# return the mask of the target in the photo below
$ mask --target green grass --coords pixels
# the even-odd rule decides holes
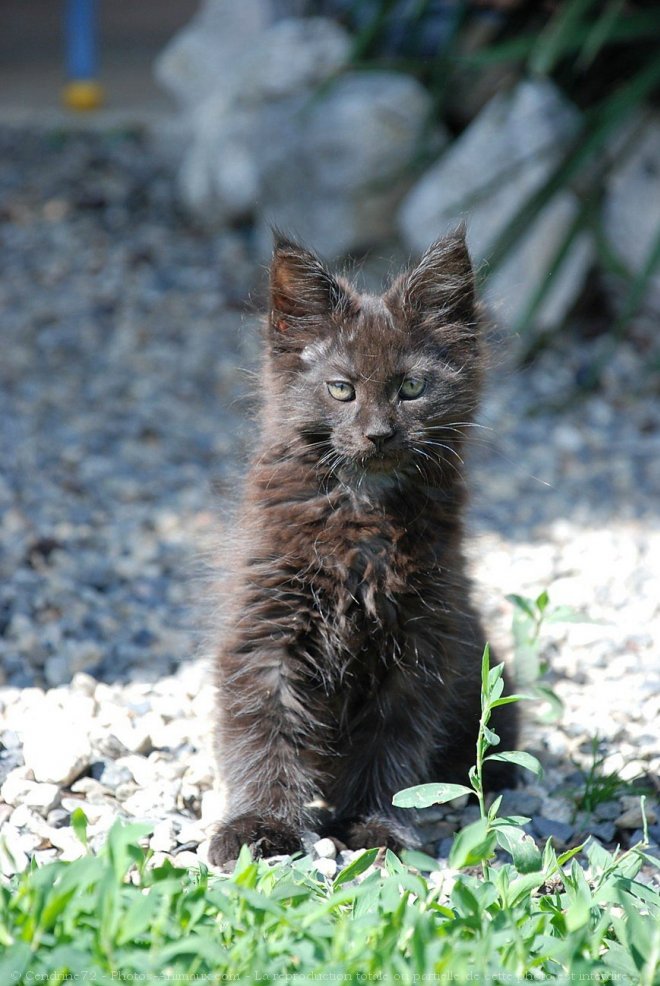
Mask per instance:
[[[600,738],[596,736],[591,739],[591,758],[588,767],[581,770],[581,778],[579,792],[575,798],[577,810],[590,814],[594,812],[601,804],[611,802],[622,795],[637,796],[653,794],[652,789],[643,785],[643,777],[638,777],[632,780],[623,779],[616,772],[604,770],[604,765],[607,758],[607,752],[600,750]]]
[[[484,655],[482,723],[470,786],[427,785],[398,794],[395,801],[412,806],[442,802],[466,790],[478,799],[481,817],[456,835],[446,870],[424,854],[366,850],[331,882],[319,875],[309,856],[274,865],[252,859],[244,847],[232,876],[212,876],[205,867],[191,872],[166,864],[151,868],[144,844],[150,826],[115,823],[102,850],[72,862],[57,861],[25,871],[0,890],[0,983],[220,980],[311,983],[322,981],[405,983],[449,980],[459,983],[573,982],[579,979],[642,986],[660,984],[660,893],[637,878],[644,863],[658,865],[641,844],[625,853],[609,853],[594,840],[558,856],[549,842],[540,850],[522,828],[527,819],[498,817],[499,799],[487,808],[481,780],[482,764],[494,755],[538,772],[536,760],[517,751],[489,752],[498,740],[488,725],[491,709],[513,698],[502,695],[502,667],[490,669]],[[74,827],[85,844],[85,819],[78,813]]]

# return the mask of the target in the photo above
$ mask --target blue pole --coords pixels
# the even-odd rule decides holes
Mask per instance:
[[[74,80],[86,80],[95,79],[97,74],[97,0],[67,0],[66,13],[66,64],[68,78]]]
[[[73,109],[83,111],[97,108],[103,102],[103,91],[96,78],[97,74],[97,0],[66,0],[65,17],[65,31],[66,73],[69,80],[63,92],[63,98],[66,105]]]

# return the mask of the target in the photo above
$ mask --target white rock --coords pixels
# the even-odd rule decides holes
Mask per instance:
[[[136,783],[141,786],[147,786],[155,783],[158,777],[158,767],[156,763],[150,759],[136,754],[131,754],[117,759],[116,764],[118,768],[127,768],[131,773]]]
[[[205,840],[199,844],[197,848],[197,857],[200,862],[207,866],[210,866],[209,860],[210,840]]]
[[[192,842],[199,843],[205,839],[209,825],[203,825],[199,820],[190,820],[182,823],[176,840],[181,844]]]
[[[79,671],[73,675],[71,682],[71,688],[89,697],[93,697],[95,693],[97,685],[96,679],[83,671]]]
[[[314,864],[317,871],[319,873],[328,879],[332,879],[336,875],[337,869],[337,863],[336,859],[327,857],[319,857]]]
[[[145,721],[146,717],[133,719],[127,716],[120,716],[110,728],[112,733],[119,741],[125,749],[132,753],[146,753],[152,748],[152,740],[149,723]]]
[[[261,194],[264,173],[269,170],[272,160],[295,160],[301,113],[315,86],[337,72],[347,62],[350,46],[349,37],[338,25],[328,19],[312,18],[301,21],[284,21],[263,32],[252,47],[245,49],[229,84],[218,86],[208,98],[197,103],[191,121],[192,139],[181,168],[179,183],[183,202],[203,222],[223,223],[252,213]]]
[[[162,852],[168,852],[177,845],[177,841],[174,829],[174,825],[171,820],[163,820],[155,825],[153,833],[149,841],[149,845],[152,850]]]
[[[143,790],[138,790],[122,801],[122,808],[128,813],[139,818],[153,818],[161,814],[164,808],[164,803],[167,799],[161,791],[153,788],[148,788]]]
[[[574,806],[568,798],[550,796],[543,799],[541,808],[541,812],[545,818],[564,824],[571,824],[574,813]]]
[[[201,824],[206,827],[210,824],[217,823],[223,816],[225,810],[226,800],[221,791],[213,789],[202,792],[201,801]]]
[[[24,792],[21,799],[22,803],[31,808],[35,808],[44,816],[59,803],[60,795],[60,790],[58,785],[50,783],[37,783],[35,782]]]
[[[19,804],[26,792],[30,789],[30,785],[34,783],[34,775],[32,769],[25,766],[19,766],[9,772],[0,790],[0,799],[5,803],[13,806]]]
[[[58,857],[58,850],[55,848],[47,848],[49,849],[38,850],[33,853],[33,857],[38,865],[42,866],[47,863],[55,861]]]
[[[231,85],[245,51],[250,49],[255,39],[272,20],[270,0],[241,0],[240,4],[232,0],[206,0],[192,21],[173,38],[158,58],[155,65],[156,78],[179,103],[184,110],[196,105],[205,97],[217,89],[221,90]]]
[[[264,32],[252,47],[246,50],[235,88],[239,106],[256,106],[312,89],[331,77],[347,64],[350,57],[351,38],[334,20],[320,17],[292,18],[280,21]]]
[[[322,18],[282,20],[260,34],[236,66],[231,83],[218,85],[206,99],[198,101],[191,119],[192,138],[180,171],[181,197],[190,210],[203,222],[221,224],[257,214],[259,243],[263,255],[271,251],[270,225],[276,223],[312,244],[330,258],[392,236],[396,209],[409,186],[408,167],[418,147],[430,108],[430,96],[416,80],[396,72],[347,73],[336,78],[323,93],[317,87],[345,69],[350,53],[350,37],[334,21]]]
[[[452,226],[462,214],[468,218],[468,241],[476,261],[486,260],[495,241],[527,199],[537,191],[548,178],[579,127],[579,113],[548,80],[523,81],[510,93],[497,94],[433,167],[420,180],[403,203],[399,223],[406,243],[418,252]],[[487,287],[487,296],[499,320],[509,325],[521,318],[536,291],[543,284],[549,267],[577,212],[578,204],[572,193],[563,191],[551,200],[491,278]],[[556,325],[576,300],[592,258],[591,242],[583,235],[570,247],[536,316],[536,324],[543,328]]]
[[[173,861],[175,866],[182,868],[193,868],[198,867],[201,861],[198,857],[197,853],[188,850],[184,850],[175,855]]]
[[[649,121],[645,121],[635,134],[629,135],[620,160],[611,171],[606,182],[606,194],[603,207],[603,227],[610,248],[633,275],[639,275],[644,268],[657,237],[660,225],[660,118],[657,114]],[[656,271],[645,300],[646,308],[656,314],[660,312],[660,274]],[[621,294],[621,287],[617,283],[615,296]]]
[[[337,853],[337,849],[335,844],[330,838],[323,838],[316,842],[313,847],[314,853],[318,858],[331,859],[335,860]]]
[[[81,774],[90,765],[92,752],[87,731],[74,721],[62,710],[45,706],[40,715],[23,734],[23,752],[26,766],[32,770],[37,781],[65,786]]]
[[[166,862],[168,862],[175,866],[175,859],[171,854],[163,851],[156,851],[150,859],[148,864],[150,868],[156,868],[161,866]]]
[[[85,855],[85,848],[79,840],[73,830],[67,826],[60,828],[50,828],[48,837],[52,845],[59,850],[59,858],[67,861],[71,861],[79,858]]]
[[[5,824],[0,841],[0,871],[6,877],[10,877],[25,870],[29,863],[29,858],[23,847],[23,841],[20,835],[16,830]]]
[[[261,219],[258,232],[263,255],[271,249],[270,223],[292,231],[327,257],[336,257],[354,249],[368,246],[393,236],[397,207],[410,185],[408,169],[420,141],[430,106],[429,95],[417,81],[401,74],[384,72],[346,73],[299,113],[297,128],[291,128],[287,140],[271,141],[270,158],[264,162],[259,210]]]
[[[29,848],[31,848],[39,843],[43,838],[47,836],[48,826],[44,819],[36,811],[24,804],[20,804],[14,810],[9,819],[9,823],[17,829],[26,830],[22,833],[28,832],[32,840],[29,844]]]

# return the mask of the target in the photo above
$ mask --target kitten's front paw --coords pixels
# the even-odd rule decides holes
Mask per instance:
[[[252,814],[247,814],[238,817],[220,826],[211,839],[208,856],[209,862],[216,866],[222,866],[238,857],[242,845],[246,844],[255,857],[290,854],[301,849],[300,835],[284,823]]]
[[[404,848],[409,848],[415,841],[411,833],[395,822],[388,819],[376,816],[352,821],[347,827],[344,834],[344,839],[349,849],[355,850],[360,848],[385,847],[397,852]]]

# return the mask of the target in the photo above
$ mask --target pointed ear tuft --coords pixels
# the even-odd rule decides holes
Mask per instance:
[[[311,320],[326,317],[342,312],[349,305],[350,299],[344,288],[325,268],[319,259],[310,251],[275,231],[275,245],[270,271],[271,317],[272,328],[281,334],[304,327]]]
[[[473,323],[475,316],[475,278],[467,246],[465,226],[463,222],[455,231],[434,243],[426,250],[417,266],[400,277],[390,290],[398,294],[406,311],[420,321],[436,324],[445,323]]]

